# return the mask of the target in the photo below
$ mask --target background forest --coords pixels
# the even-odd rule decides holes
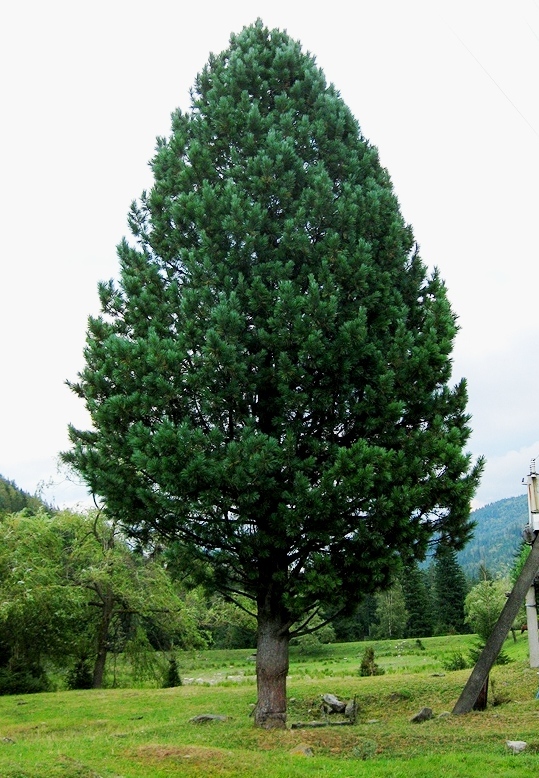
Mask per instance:
[[[256,648],[255,619],[219,595],[192,584],[175,552],[157,547],[149,554],[126,540],[120,529],[95,510],[84,513],[60,511],[19,489],[15,483],[0,476],[0,693],[17,693],[62,688],[84,688],[120,685],[117,665],[129,666],[130,682],[149,681],[158,686],[181,684],[178,668],[179,652],[190,649],[219,648]],[[487,619],[487,632],[503,603],[503,593],[519,552],[521,532],[528,519],[526,496],[504,499],[473,512],[476,527],[473,539],[460,554],[446,549],[423,564],[401,570],[391,589],[360,599],[354,612],[331,620],[331,612],[315,616],[313,626],[327,620],[327,625],[295,641],[300,650],[311,651],[323,643],[424,637],[482,631],[473,615],[478,609]]]

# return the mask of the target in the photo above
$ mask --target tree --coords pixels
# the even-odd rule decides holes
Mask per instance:
[[[62,581],[63,559],[63,541],[61,533],[51,532],[52,518],[43,512],[31,517],[24,513],[5,516],[0,527],[0,692],[11,691],[15,693],[44,690],[48,687],[43,665],[45,659],[69,656],[85,612],[85,594],[81,589],[68,586]]]
[[[404,636],[409,615],[406,609],[405,601],[402,584],[397,580],[391,587],[376,595],[377,606],[376,611],[377,624],[374,630],[374,637],[378,639],[384,639],[401,638]]]
[[[150,648],[148,632],[157,628],[171,640],[188,647],[204,645],[204,641],[187,608],[158,560],[151,560],[133,552],[113,524],[107,521],[101,513],[85,515],[63,512],[50,517],[43,512],[35,516],[20,514],[6,517],[0,525],[0,666],[11,672],[14,667],[30,668],[34,675],[40,676],[44,659],[50,659],[63,667],[74,660],[81,674],[87,663],[92,662],[92,686],[96,688],[103,686],[105,667],[115,626],[123,630],[122,648],[136,661],[138,657],[132,649],[134,645]]]
[[[434,580],[436,607],[436,633],[441,634],[451,632],[462,633],[467,631],[465,621],[464,604],[467,592],[467,585],[464,573],[458,562],[454,549],[444,545],[438,548],[434,570]]]
[[[406,609],[408,613],[408,620],[405,633],[410,637],[430,637],[433,633],[432,599],[430,595],[425,572],[418,567],[417,563],[413,563],[404,570],[400,579],[402,583]]]
[[[153,163],[154,185],[130,210],[130,227],[137,245],[119,244],[120,280],[99,285],[102,314],[89,320],[85,366],[72,388],[85,401],[94,425],[90,431],[70,429],[72,449],[63,455],[108,508],[142,542],[158,538],[183,543],[192,562],[204,560],[214,586],[228,597],[247,597],[257,618],[257,703],[254,722],[262,726],[285,726],[289,637],[310,628],[312,617],[326,606],[342,610],[365,594],[388,586],[400,559],[422,558],[432,537],[443,537],[460,549],[470,534],[469,505],[482,467],[463,451],[469,436],[465,382],[450,386],[452,344],[457,328],[439,273],[428,275],[376,150],[362,137],[356,120],[310,56],[283,32],[266,29],[260,21],[232,37],[229,49],[211,59],[196,80],[189,113],[174,112],[170,139],[159,138]]]
[[[485,578],[473,587],[466,596],[464,608],[466,617],[465,621],[480,638],[483,647],[490,636],[494,627],[507,600],[507,591],[511,589],[508,579],[490,579]]]

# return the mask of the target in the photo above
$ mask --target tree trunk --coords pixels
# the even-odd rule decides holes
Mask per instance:
[[[102,599],[103,601],[101,619],[98,630],[96,645],[96,658],[94,664],[92,688],[102,688],[105,668],[108,651],[108,636],[110,624],[113,615],[114,605],[114,597],[111,589],[107,588],[105,595]]]
[[[288,625],[283,618],[272,616],[263,609],[259,611],[258,622],[257,659],[256,664],[258,697],[254,715],[256,725],[267,729],[280,728],[286,728],[286,682],[289,665],[289,632]]]

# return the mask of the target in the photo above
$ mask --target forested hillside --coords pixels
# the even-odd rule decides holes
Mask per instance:
[[[30,512],[34,512],[40,509],[49,507],[40,499],[27,493],[18,487],[14,482],[7,479],[0,475],[0,516],[21,511],[25,509]]]
[[[458,555],[458,561],[469,578],[476,578],[482,564],[493,574],[506,572],[511,566],[522,539],[522,530],[528,522],[528,513],[527,494],[503,499],[476,510],[472,513],[473,520],[477,523],[474,533],[474,537]]]

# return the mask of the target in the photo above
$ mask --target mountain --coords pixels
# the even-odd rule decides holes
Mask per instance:
[[[468,578],[477,578],[481,564],[485,566],[492,574],[505,574],[512,566],[515,555],[519,550],[522,539],[522,531],[528,522],[528,507],[527,494],[503,499],[487,505],[472,512],[471,517],[476,523],[473,537],[462,552],[458,553],[458,560]]]

